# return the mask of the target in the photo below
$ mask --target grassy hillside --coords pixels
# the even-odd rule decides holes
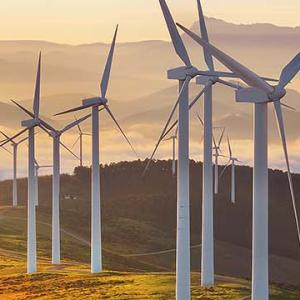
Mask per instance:
[[[129,163],[125,162],[101,167],[103,239],[105,269],[115,272],[126,272],[110,275],[110,280],[121,280],[133,276],[136,283],[144,280],[142,276],[147,276],[147,288],[156,290],[157,281],[167,282],[166,296],[148,299],[170,299],[169,294],[174,292],[175,249],[176,225],[176,180],[170,175],[170,161],[159,161],[152,165],[150,172],[143,179],[141,175],[145,162],[136,161]],[[215,251],[216,273],[227,278],[240,278],[244,280],[242,286],[232,286],[234,279],[223,282],[229,290],[247,296],[251,274],[251,169],[247,167],[237,167],[237,205],[232,205],[229,200],[229,171],[221,181],[220,193],[215,200]],[[89,285],[90,280],[104,280],[101,276],[96,279],[88,274],[88,265],[90,258],[90,168],[76,168],[73,175],[62,175],[61,196],[62,256],[66,266],[62,271],[66,277],[66,282],[79,280],[82,267],[86,272],[88,277],[81,283]],[[285,173],[278,171],[270,171],[270,278],[273,283],[285,288],[300,289],[300,259]],[[8,252],[16,258],[17,264],[8,263],[2,269],[8,277],[6,287],[11,286],[11,278],[20,276],[20,270],[25,273],[26,233],[26,180],[19,179],[20,207],[13,209],[9,205],[11,197],[11,181],[0,182],[1,195],[0,222],[0,252],[5,256]],[[37,287],[48,281],[40,278],[52,271],[57,271],[50,267],[44,268],[50,258],[51,244],[51,176],[46,176],[39,179],[39,198],[40,204],[37,210],[37,225],[39,270],[42,274],[31,279],[37,278]],[[191,161],[191,264],[195,279],[199,276],[201,251],[201,164]],[[296,198],[300,196],[300,176],[295,174]],[[207,298],[202,299],[238,299],[234,297]],[[198,292],[202,293],[195,281],[195,298]],[[282,295],[272,299],[297,299],[298,293],[296,298],[284,298]],[[72,265],[72,275],[63,271],[68,269]],[[135,299],[133,295],[128,298],[112,298],[115,299]],[[150,276],[154,272],[165,272]],[[59,280],[55,276],[48,280]],[[222,290],[221,285],[215,293]],[[120,289],[127,288],[125,283]]]
[[[0,282],[0,299],[16,299],[20,300],[31,299],[107,299],[121,300],[138,299],[148,300],[152,299],[167,300],[174,299],[175,295],[175,277],[174,273],[165,273],[117,272],[107,271],[101,274],[97,275],[90,274],[88,265],[66,261],[60,266],[51,266],[49,260],[45,259],[39,261],[39,265],[40,273],[29,276],[25,274],[24,261],[24,257],[15,253],[1,250],[0,253],[1,284]],[[217,299],[228,300],[249,299],[250,291],[250,285],[248,281],[219,276],[217,278],[217,284],[215,288],[207,290],[199,288],[199,274],[193,272],[192,277],[192,299]],[[299,299],[300,291],[284,289],[276,286],[271,286],[271,300],[286,300]]]

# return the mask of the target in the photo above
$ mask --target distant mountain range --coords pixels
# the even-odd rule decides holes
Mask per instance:
[[[73,115],[53,119],[52,114],[76,105],[80,105],[82,98],[99,94],[99,84],[109,45],[102,43],[75,45],[60,44],[43,41],[0,41],[0,102],[0,126],[15,130],[20,127],[20,122],[24,115],[7,102],[12,98],[20,101],[29,108],[31,107],[37,56],[40,49],[43,55],[41,113],[58,127],[73,119]],[[149,153],[178,94],[177,82],[168,81],[165,74],[168,69],[182,64],[176,55],[170,42],[164,41],[140,41],[142,42],[122,43],[117,45],[108,94],[110,100],[110,105],[125,128],[135,138],[135,142],[143,146],[143,153]],[[211,42],[227,52],[262,75],[278,78],[282,67],[300,50],[300,27],[282,27],[266,24],[237,25],[213,18],[207,18],[207,24]],[[233,91],[226,87],[216,86],[214,93],[214,113],[215,125],[226,126],[231,137],[240,140],[252,140],[252,105],[235,104]],[[300,138],[299,127],[299,112],[285,110],[288,137],[293,144]],[[203,59],[202,49],[187,37],[183,36],[192,60],[197,67],[206,69]],[[290,85],[286,103],[300,110],[300,75]],[[273,112],[270,116],[270,122],[273,126],[270,130],[271,141],[277,144],[279,140]],[[191,140],[199,141],[199,125],[192,113]],[[113,124],[104,117],[103,128],[111,131]],[[192,84],[191,97],[201,88]],[[193,31],[199,31],[199,26],[196,21],[192,27]],[[216,66],[220,69],[225,68],[216,62]]]

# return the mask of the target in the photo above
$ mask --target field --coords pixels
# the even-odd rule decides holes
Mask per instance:
[[[1,272],[0,299],[93,299],[114,299],[118,300],[133,299],[167,299],[165,300],[174,299],[175,291],[175,275],[172,273],[144,273],[122,272],[112,272],[106,271],[100,275],[94,275],[90,274],[88,265],[68,261],[59,266],[52,266],[48,259],[39,259],[39,273],[32,275],[26,275],[25,262],[25,256],[19,255],[13,252],[5,251],[1,251],[0,257],[1,261]],[[204,290],[199,287],[199,274],[192,273],[192,299],[249,299],[250,291],[250,286],[248,281],[219,276],[217,278],[218,284],[214,289]],[[299,299],[300,293],[296,291],[286,290],[273,286],[271,299]]]
[[[0,222],[1,228],[0,239],[1,243],[0,256],[0,299],[112,299],[119,300],[140,299],[144,300],[151,299],[175,299],[175,274],[171,272],[151,272],[146,270],[160,267],[133,257],[127,257],[113,252],[108,249],[104,252],[105,272],[98,275],[90,274],[89,265],[89,243],[84,239],[66,230],[62,230],[62,254],[64,258],[62,265],[58,266],[51,265],[49,257],[50,241],[50,227],[45,216],[39,216],[47,221],[38,220],[38,273],[33,275],[26,275],[26,234],[25,208],[16,209],[2,208],[0,212]],[[217,285],[214,289],[206,290],[200,288],[200,274],[195,272],[192,275],[192,299],[250,299],[250,281],[222,276],[217,276]],[[300,292],[292,288],[272,285],[270,299],[300,299]],[[125,270],[127,265],[128,272],[108,271],[112,269]]]

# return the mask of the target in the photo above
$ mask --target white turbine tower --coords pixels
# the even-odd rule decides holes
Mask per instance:
[[[221,153],[221,145],[223,138],[225,130],[225,128],[223,128],[223,129],[219,140],[217,144],[213,134],[213,142],[214,146],[213,149],[214,153],[213,155],[215,159],[214,168],[214,173],[215,177],[214,184],[214,193],[217,194],[218,194],[219,190],[219,157],[223,157],[223,155]]]
[[[35,188],[34,163],[35,155],[35,127],[39,125],[39,113],[40,91],[41,62],[41,52],[39,55],[37,73],[35,86],[34,101],[33,103],[34,117],[28,120],[22,121],[21,125],[25,128],[12,138],[6,141],[8,142],[15,138],[19,136],[28,130],[28,140],[29,144],[28,155],[28,200],[27,207],[28,211],[27,220],[27,273],[32,273],[36,272],[37,268],[36,261],[36,218],[35,197],[36,193]]]
[[[101,96],[83,100],[82,106],[74,108],[55,115],[58,115],[81,110],[88,108],[92,108],[92,187],[91,232],[91,273],[97,273],[102,272],[102,251],[101,228],[101,217],[100,194],[100,175],[99,152],[99,106],[103,106],[114,122],[126,140],[137,157],[138,157],[131,143],[127,137],[107,104],[108,102],[106,96],[110,75],[114,52],[118,28],[117,25],[113,39],[102,78],[101,85]]]
[[[214,152],[213,156],[215,157],[215,165],[214,163],[215,171],[215,175],[214,188],[215,194],[218,194],[219,178],[218,169],[219,171],[219,157],[224,157],[224,155],[221,155],[221,145],[223,138],[225,130],[225,128],[223,127],[213,127],[213,130],[218,129],[222,129],[222,132],[218,142],[217,144],[215,138],[214,134],[212,134],[212,138],[214,146],[213,148]],[[201,117],[197,113],[197,118],[198,118],[202,126],[204,127],[204,123]]]
[[[83,165],[83,137],[86,136],[91,136],[91,134],[89,133],[83,132],[82,128],[81,128],[80,124],[77,125],[78,131],[78,138],[77,138],[72,146],[72,149],[79,141],[79,153],[80,167],[84,166]],[[77,120],[76,116],[75,119],[76,120]]]
[[[192,67],[188,54],[181,38],[178,32],[174,21],[165,0],[160,0],[161,8],[176,52],[185,65],[185,67],[178,68],[168,71],[168,79],[175,79],[179,81],[179,95],[178,99],[160,138],[156,146],[156,149],[163,138],[163,136],[179,103],[178,132],[178,147],[177,196],[177,213],[176,268],[176,300],[190,300],[190,220],[189,187],[189,84],[192,78],[196,76],[197,70]],[[148,163],[150,163],[154,154],[153,153],[151,158]],[[147,164],[146,171],[148,166]]]
[[[176,172],[176,143],[178,132],[178,127],[177,127],[174,134],[168,138],[163,139],[163,141],[170,141],[171,139],[172,143],[172,175],[175,176]]]
[[[38,116],[38,121],[40,122],[38,126],[52,137],[53,141],[53,162],[52,195],[52,264],[60,264],[60,210],[59,206],[60,194],[60,145],[62,146],[77,159],[79,159],[69,148],[62,143],[60,139],[62,134],[75,127],[87,119],[92,115],[89,114],[67,125],[61,130],[57,130],[45,121]],[[17,106],[27,114],[32,117],[35,115],[21,105],[14,101],[13,101]],[[38,166],[36,163],[36,172],[38,172]],[[36,183],[36,191],[37,189],[37,181]]]
[[[214,83],[218,82],[234,88],[238,88],[238,86],[220,79],[216,76],[225,77],[236,77],[236,75],[228,72],[200,71],[193,67],[189,58],[188,54],[165,0],[160,0],[161,7],[172,41],[176,53],[186,66],[173,69],[168,71],[168,79],[175,79],[179,81],[179,96],[172,110],[167,122],[147,164],[144,171],[145,174],[161,142],[174,127],[178,124],[178,165],[177,180],[178,184],[177,197],[177,241],[176,264],[176,299],[190,299],[190,235],[189,202],[189,111],[202,95],[205,93],[209,95],[209,90]],[[214,281],[213,260],[213,232],[212,199],[206,197],[203,214],[204,226],[202,227],[204,231],[204,238],[202,241],[203,248],[202,253],[204,255],[202,266],[205,275],[201,277],[205,286],[212,286]],[[213,195],[212,184],[212,128],[207,122],[205,133],[205,155],[206,160],[205,167],[205,194]],[[192,78],[199,75],[215,78],[205,83],[205,87],[189,105],[189,84]],[[179,103],[179,118],[168,128],[178,105]],[[208,182],[211,182],[211,194],[209,191]],[[206,104],[206,112],[210,108]],[[207,135],[208,131],[210,136]],[[210,163],[208,158],[210,157]]]
[[[236,97],[237,102],[246,102],[254,104],[254,154],[253,185],[253,212],[252,273],[252,300],[265,300],[269,298],[268,255],[268,148],[268,111],[267,113],[268,103],[273,103],[283,146],[284,154],[287,167],[287,172],[298,235],[299,242],[300,244],[300,231],[295,199],[289,161],[284,124],[281,99],[285,96],[286,92],[285,87],[296,75],[300,69],[300,52],[295,58],[290,61],[282,71],[278,85],[272,86],[253,72],[220,50],[208,43],[197,35],[184,27],[178,24],[182,29],[200,45],[210,51],[212,55],[222,63],[229,69],[239,75],[242,80],[250,86],[250,88],[241,89],[237,92]]]
[[[18,200],[17,181],[17,159],[18,149],[19,145],[20,145],[28,139],[28,137],[22,139],[16,142],[14,139],[12,139],[6,134],[2,131],[0,131],[2,135],[6,137],[6,140],[2,141],[4,142],[4,145],[8,139],[9,140],[11,141],[11,145],[13,149],[13,194],[13,207],[17,207],[18,205]]]
[[[223,176],[226,170],[230,165],[231,167],[231,200],[232,204],[235,204],[236,202],[236,185],[235,180],[236,182],[235,170],[236,162],[241,162],[239,159],[233,156],[231,144],[228,136],[227,139],[229,155],[229,160],[227,164],[224,167],[220,175],[220,179]]]

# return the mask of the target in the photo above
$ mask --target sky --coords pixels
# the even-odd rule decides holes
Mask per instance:
[[[116,24],[120,23],[120,41],[131,41],[169,39],[162,16],[158,0],[61,0],[12,0],[8,1],[2,1],[0,13],[1,24],[0,31],[0,39],[5,40],[45,40],[54,42],[75,44],[95,42],[107,42],[111,40],[112,32]],[[299,16],[300,12],[300,0],[253,0],[249,1],[229,0],[207,0],[202,2],[206,16],[219,18],[234,23],[270,23],[287,26],[300,26]],[[177,20],[187,25],[191,25],[197,19],[196,0],[169,0],[168,3]]]
[[[42,0],[11,0],[9,1],[2,1],[0,13],[1,22],[0,31],[0,40],[44,40],[61,43],[76,44],[100,42],[110,42],[116,24],[120,25],[118,40],[124,42],[146,40],[156,40],[160,39],[169,40],[169,35],[160,8],[158,0]],[[241,24],[260,23],[270,23],[282,26],[300,26],[300,0],[251,0],[246,1],[230,0],[202,0],[203,8],[206,16],[218,18],[229,22]],[[130,150],[120,137],[110,131],[105,133],[101,148],[101,161],[105,163],[120,160],[120,156],[135,159]],[[173,14],[179,22],[189,26],[198,19],[196,5],[196,0],[167,0]],[[233,145],[236,152],[240,154],[239,158],[246,164],[252,165],[252,140],[242,141],[234,140]],[[281,144],[271,145],[272,159],[271,166],[285,169]],[[51,145],[48,137],[39,137],[41,163],[49,163],[48,159],[51,155]],[[134,137],[134,142],[142,158],[148,156],[153,147],[145,149],[143,138],[137,132],[132,130],[129,135]],[[290,147],[291,159],[295,171],[300,172],[300,164],[299,151],[300,141],[296,140]],[[71,172],[75,162],[67,154],[63,154],[63,160],[62,170]],[[197,160],[201,159],[202,145],[193,143],[192,146],[191,157]],[[170,157],[170,145],[163,144],[158,156],[165,158]],[[11,175],[11,162],[6,160],[5,172],[0,173],[0,179]],[[26,155],[20,158],[20,175],[26,175]],[[87,141],[85,162],[89,165],[91,158],[89,141]],[[77,136],[68,137],[72,142]],[[41,171],[49,173],[49,170]],[[121,148],[115,145],[122,145]]]

